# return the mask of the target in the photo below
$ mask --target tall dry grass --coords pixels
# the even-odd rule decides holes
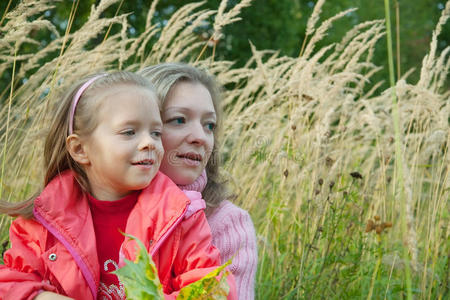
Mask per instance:
[[[430,50],[422,63],[420,80],[415,84],[408,82],[407,73],[394,84],[398,101],[401,154],[403,158],[402,175],[406,207],[399,204],[399,174],[395,167],[395,136],[392,114],[391,89],[375,94],[380,84],[370,79],[381,68],[372,62],[374,47],[385,47],[377,41],[385,35],[384,20],[378,20],[362,23],[349,30],[339,43],[318,48],[317,44],[324,36],[334,21],[350,10],[328,20],[319,19],[323,1],[319,1],[308,24],[307,36],[298,57],[280,56],[277,52],[252,48],[253,56],[243,68],[235,68],[231,62],[214,60],[214,51],[200,41],[194,30],[215,16],[216,22],[211,40],[220,40],[222,27],[236,20],[240,9],[251,1],[243,1],[235,7],[227,7],[225,0],[216,11],[202,9],[202,3],[188,4],[175,12],[163,28],[152,20],[159,3],[154,1],[149,11],[145,30],[136,38],[128,38],[126,14],[106,19],[100,14],[118,0],[105,0],[92,8],[90,18],[79,30],[72,32],[69,25],[64,36],[57,35],[55,25],[45,20],[42,14],[53,6],[53,1],[25,1],[7,15],[0,28],[0,69],[12,72],[10,88],[2,94],[0,111],[1,197],[13,201],[24,198],[41,185],[42,140],[61,90],[79,77],[98,70],[117,68],[133,70],[163,61],[188,61],[211,70],[222,84],[234,87],[225,91],[224,104],[226,114],[222,149],[225,175],[238,196],[236,202],[251,213],[256,227],[259,244],[259,270],[257,276],[257,299],[376,298],[400,299],[406,297],[405,265],[411,266],[412,294],[419,299],[445,299],[449,293],[448,273],[449,233],[449,136],[450,92],[445,89],[450,64],[448,48],[438,54],[436,45],[443,25],[450,15],[450,1],[446,6],[433,34]],[[40,43],[30,37],[33,30],[51,30],[57,38],[33,54],[20,53],[22,43]],[[2,234],[5,241],[9,219],[2,218]],[[402,232],[399,217],[406,214],[407,232]],[[123,29],[117,34],[107,34],[112,24]],[[91,45],[100,36],[103,42]],[[406,258],[401,253],[405,247],[408,254]]]

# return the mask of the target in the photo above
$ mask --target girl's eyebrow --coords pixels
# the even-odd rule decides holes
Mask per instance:
[[[137,120],[129,119],[131,120],[124,120],[117,123],[116,126],[120,127],[124,126],[128,126],[130,125],[134,126],[138,126],[142,124],[142,122]],[[151,122],[151,126],[157,127],[158,126],[162,126],[162,122],[157,120],[152,120]]]

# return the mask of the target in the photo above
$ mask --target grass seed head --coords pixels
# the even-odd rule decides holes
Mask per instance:
[[[350,174],[353,178],[358,179],[363,179],[363,177],[360,173],[355,171],[356,172],[351,172]]]

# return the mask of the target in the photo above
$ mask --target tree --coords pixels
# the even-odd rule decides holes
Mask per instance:
[[[297,56],[300,52],[301,46],[304,40],[307,21],[313,10],[316,1],[304,0],[254,0],[251,7],[243,9],[239,17],[243,19],[224,28],[222,37],[216,46],[215,52],[216,58],[235,61],[238,66],[243,66],[252,55],[249,41],[254,44],[257,49],[270,49],[279,51],[280,55]],[[427,52],[432,32],[445,5],[444,0],[428,0],[416,1],[413,6],[409,0],[392,0],[391,5],[392,24],[396,25],[396,11],[397,3],[400,19],[399,29],[400,53],[400,62],[399,66],[401,74],[420,65],[422,59]],[[358,7],[357,11],[334,23],[328,34],[317,46],[322,46],[339,41],[347,31],[357,24],[365,21],[384,18],[384,6],[382,2],[373,0],[342,0],[338,1],[325,1],[320,17],[321,22],[342,11],[352,7]],[[91,5],[96,4],[99,0],[80,0],[75,2],[69,1],[55,2],[56,9],[47,11],[46,16],[53,24],[57,24],[61,34],[66,30],[71,9],[76,8],[76,15],[70,31],[76,30],[85,22],[89,14]],[[128,20],[130,26],[127,33],[131,36],[138,36],[145,28],[146,14],[150,7],[152,1],[135,0],[133,1],[120,1],[107,11],[108,17],[120,13],[129,13]],[[174,0],[160,0],[155,15],[155,21],[163,27],[174,11],[187,3],[197,2],[197,0],[178,1]],[[387,68],[386,41],[382,38],[374,54],[374,60],[375,64],[386,67],[372,78],[376,81],[388,79]],[[443,49],[450,44],[450,25],[448,21],[440,39],[439,48]],[[11,0],[0,3],[0,11],[4,17],[6,11],[16,6],[19,0]],[[208,39],[211,32],[211,24],[199,28],[199,39]],[[43,45],[47,44],[54,38],[50,32],[39,32]],[[217,9],[220,4],[221,0],[209,0],[204,3],[204,8]],[[420,70],[416,70],[410,75],[409,80],[414,83],[418,80]],[[33,53],[40,45],[28,45],[26,49],[21,49],[26,53]],[[9,81],[11,74],[6,71],[2,76],[2,81]],[[228,6],[235,6],[239,0],[228,0]],[[119,30],[113,27],[111,33]],[[394,47],[398,46],[394,40]],[[103,37],[99,37],[99,43]]]

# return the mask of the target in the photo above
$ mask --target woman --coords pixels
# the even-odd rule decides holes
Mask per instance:
[[[217,149],[220,124],[221,112],[219,91],[214,78],[205,72],[187,64],[177,63],[165,63],[143,69],[139,73],[149,79],[154,85],[161,103],[163,127],[162,140],[165,151],[160,170],[169,177],[184,190],[200,192],[206,202],[206,209],[207,219],[212,231],[213,244],[220,250],[222,264],[232,258],[232,263],[229,268],[235,277],[239,300],[254,299],[254,282],[257,265],[257,252],[255,230],[249,214],[229,201],[224,184],[219,179],[219,163]]]

